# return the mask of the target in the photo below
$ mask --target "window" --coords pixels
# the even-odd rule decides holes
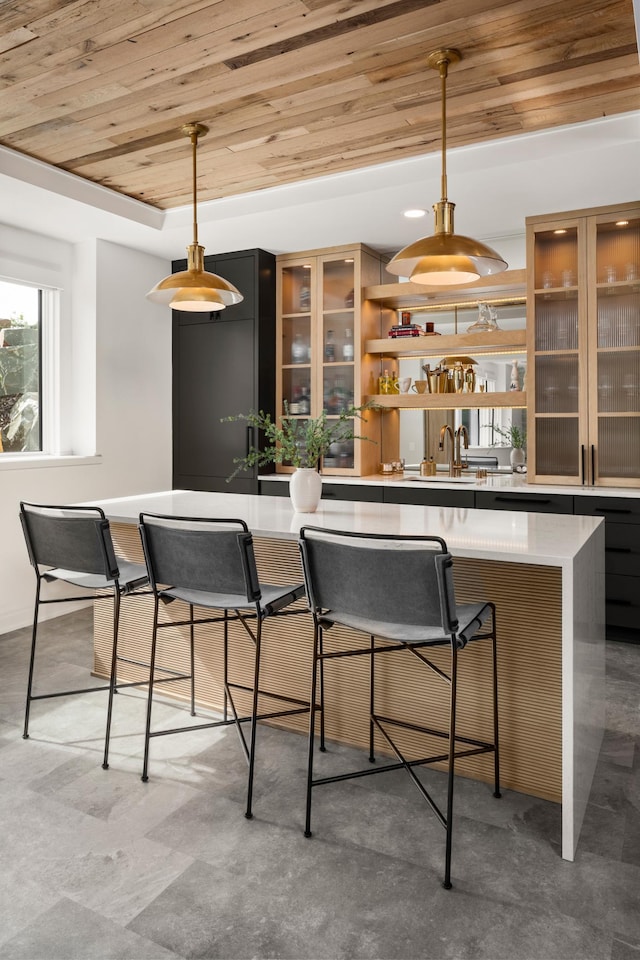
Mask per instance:
[[[0,453],[38,452],[43,450],[43,395],[42,372],[44,306],[50,302],[49,291],[0,279]]]

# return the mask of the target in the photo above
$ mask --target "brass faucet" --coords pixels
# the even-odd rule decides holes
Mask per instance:
[[[455,444],[453,430],[449,424],[444,424],[441,428],[440,433],[439,446],[439,450],[443,451],[445,448],[445,439],[448,435],[450,441],[449,454],[449,476],[452,477],[456,476],[455,469],[455,452],[454,448]]]
[[[469,445],[469,441],[467,428],[463,425],[460,425],[455,432],[455,439],[454,468],[457,472],[453,475],[460,476],[462,469],[461,454],[461,438],[464,442],[464,449],[468,449]]]

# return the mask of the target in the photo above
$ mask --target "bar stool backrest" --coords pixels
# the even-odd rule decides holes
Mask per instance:
[[[252,536],[243,520],[175,517],[142,513],[140,517],[140,531],[151,584],[156,591],[161,585],[220,594],[245,594],[248,601],[253,602],[260,599],[261,594],[254,554]]]
[[[109,522],[101,508],[44,505],[20,502],[20,516],[31,564],[35,567],[59,568],[88,574],[104,576],[109,580],[118,579],[119,571],[111,536]]]
[[[331,610],[372,621],[438,627],[449,634],[457,628],[455,597],[452,574],[452,560],[444,541],[438,537],[403,537],[349,533],[312,527],[303,527],[300,532],[300,546],[307,590],[312,611],[316,615],[322,610]]]

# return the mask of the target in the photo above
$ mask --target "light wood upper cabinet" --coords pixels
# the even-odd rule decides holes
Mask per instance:
[[[529,481],[640,487],[640,202],[622,207],[609,207],[527,219],[528,301],[527,305],[528,403],[528,453]]]
[[[324,408],[330,417],[337,417],[352,404],[359,406],[374,376],[374,361],[361,353],[364,340],[380,336],[380,307],[363,301],[362,287],[382,282],[385,260],[381,255],[361,244],[355,244],[328,249],[307,251],[277,257],[276,410],[279,416],[285,414],[285,400],[290,414],[303,420],[309,416],[317,417]],[[356,433],[376,442],[352,441],[337,444],[324,459],[323,473],[327,475],[362,475],[376,472],[380,461],[380,412],[372,411],[366,413],[366,422],[356,422]],[[278,471],[290,473],[291,467],[281,466]]]

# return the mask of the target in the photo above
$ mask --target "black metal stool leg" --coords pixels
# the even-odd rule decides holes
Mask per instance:
[[[498,712],[498,687],[497,664],[497,641],[495,625],[495,610],[494,613],[494,626],[492,643],[493,661],[493,700],[494,724],[494,797],[501,798],[500,785],[499,756],[499,735]]]
[[[322,659],[323,649],[323,636],[320,630],[319,645],[319,653],[320,657],[319,662],[320,705],[320,741],[319,748],[321,752],[326,752],[325,739],[325,721],[324,698],[324,660]]]
[[[114,694],[117,681],[117,657],[118,637],[120,613],[120,589],[117,580],[114,585],[113,636],[112,653],[110,674],[105,739],[104,754],[102,768],[106,770],[109,766],[108,759]]]
[[[451,865],[453,814],[453,800],[455,756],[456,706],[457,676],[457,649],[454,641],[452,648],[450,699],[449,751],[448,762],[447,804],[446,829],[445,874],[443,885],[444,889],[451,889]]]
[[[374,660],[375,646],[375,638],[371,635],[370,640],[371,650],[369,660],[370,672],[370,694],[369,717],[369,762],[375,763],[374,744],[374,720],[373,722],[374,710],[375,682]]]
[[[194,644],[194,613],[193,604],[189,604],[190,612],[190,683],[190,712],[191,716],[196,716],[195,707],[195,667]]]
[[[227,692],[228,688],[228,611],[225,607],[224,612],[223,641],[223,717],[226,722],[228,719],[228,696]]]
[[[29,735],[28,731],[32,693],[32,689],[35,658],[35,654],[37,638],[38,618],[40,591],[40,579],[38,576],[36,591],[34,614],[32,633],[32,639],[29,668],[23,734],[23,739],[28,739]]]
[[[312,679],[310,698],[310,708],[308,754],[306,809],[304,836],[311,837],[311,806],[312,796],[313,762],[315,731],[316,699],[317,677],[320,645],[322,644],[322,633],[321,628],[314,624],[313,650]]]
[[[247,797],[247,808],[245,814],[246,819],[252,819],[253,815],[252,810],[253,781],[254,773],[258,707],[259,703],[259,682],[261,643],[262,623],[262,619],[258,611],[257,618],[257,625],[255,641],[255,662],[251,725],[249,757],[249,767]]]
[[[143,782],[148,782],[148,770],[149,750],[153,692],[155,665],[158,627],[158,619],[159,601],[157,595],[154,598],[154,613],[151,648],[149,670],[149,677],[147,711],[145,729],[143,768],[141,778]]]

